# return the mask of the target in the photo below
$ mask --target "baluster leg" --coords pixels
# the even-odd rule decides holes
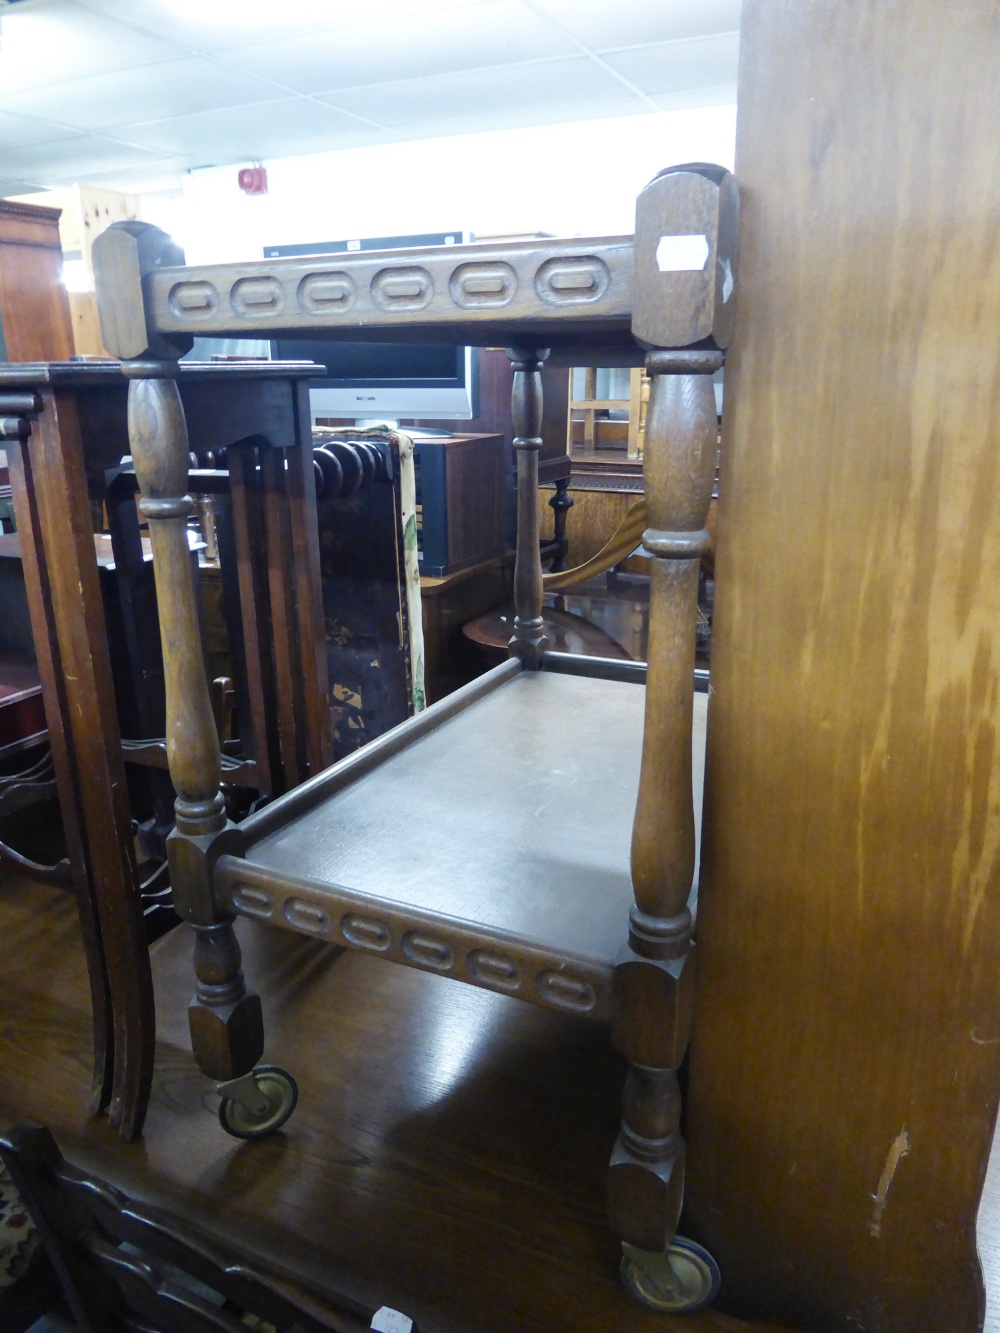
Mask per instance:
[[[565,562],[568,550],[568,541],[566,537],[566,529],[568,512],[574,505],[575,501],[568,493],[570,477],[556,479],[555,486],[555,493],[548,502],[554,513],[554,539],[557,544],[557,553],[550,566],[550,572],[561,572],[565,567]]]
[[[149,521],[165,668],[168,762],[176,793],[174,830],[166,840],[176,909],[194,927],[196,992],[188,1013],[195,1059],[204,1072],[221,1081],[223,1126],[240,1137],[255,1137],[275,1130],[293,1110],[297,1091],[291,1078],[278,1069],[253,1069],[263,1050],[263,1026],[259,996],[245,985],[232,914],[218,909],[212,897],[212,868],[218,856],[237,847],[239,835],[228,820],[220,786],[221,770],[218,740],[202,652],[193,574],[185,525],[194,505],[187,491],[188,434],[176,379],[176,361],[134,361],[124,368],[131,378],[128,407],[130,444],[141,493],[140,512]]]
[[[679,1311],[710,1297],[718,1275],[710,1258],[688,1242],[674,1242],[683,1198],[684,1146],[679,1130],[681,1105],[676,1073],[687,1047],[692,1020],[695,959],[688,902],[695,870],[695,837],[692,792],[693,681],[699,562],[710,541],[705,529],[716,460],[716,414],[710,375],[722,362],[721,352],[651,352],[646,358],[652,386],[646,426],[645,485],[649,524],[642,541],[653,560],[644,742],[631,857],[635,902],[630,912],[629,940],[617,963],[614,982],[613,1038],[632,1065],[625,1089],[622,1126],[609,1169],[609,1203],[612,1222],[625,1243],[624,1278],[635,1294],[650,1304]]]
[[[519,657],[527,669],[539,669],[547,643],[542,620],[542,573],[538,508],[538,457],[542,442],[541,435],[543,400],[541,365],[548,356],[548,350],[517,347],[507,351],[514,370],[512,393],[513,445],[517,462],[517,536],[514,585],[515,603],[515,630],[509,644],[510,655]]]

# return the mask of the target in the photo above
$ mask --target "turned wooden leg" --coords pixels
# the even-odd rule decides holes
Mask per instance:
[[[515,436],[513,444],[517,461],[517,536],[514,583],[515,605],[515,630],[509,644],[510,655],[518,656],[528,669],[539,669],[547,643],[542,620],[542,573],[538,508],[538,455],[542,443],[541,432],[543,401],[541,366],[549,354],[546,349],[512,348],[508,352],[514,371],[512,393],[512,414]]]
[[[190,1012],[191,1038],[200,1067],[222,1081],[220,1117],[226,1130],[242,1137],[254,1137],[275,1131],[290,1116],[297,1095],[294,1082],[283,1070],[254,1066],[264,1044],[259,998],[245,986],[230,912],[213,900],[212,878],[215,861],[225,852],[240,852],[240,834],[228,821],[220,785],[221,769],[219,743],[203,657],[193,569],[188,551],[186,521],[194,505],[187,491],[189,446],[185,419],[177,383],[178,357],[191,347],[190,338],[157,334],[145,316],[143,278],[159,267],[183,264],[184,254],[160,229],[138,222],[112,225],[98,238],[93,252],[103,341],[111,353],[123,358],[123,373],[129,377],[128,425],[131,450],[142,497],[140,511],[149,523],[164,663],[168,765],[175,790],[175,828],[166,841],[176,910],[195,927],[196,994]]]
[[[565,568],[565,562],[568,551],[568,541],[566,537],[566,529],[568,512],[576,502],[568,493],[570,477],[556,479],[555,486],[555,493],[548,502],[554,513],[554,538],[557,545],[557,553],[550,566],[550,572],[559,572]]]
[[[635,901],[630,913],[628,942],[617,964],[614,983],[613,1037],[632,1065],[625,1091],[622,1126],[609,1169],[609,1202],[612,1221],[626,1245],[626,1279],[646,1302],[668,1309],[686,1309],[685,1280],[698,1286],[697,1264],[686,1250],[679,1267],[674,1242],[684,1189],[684,1146],[679,1130],[681,1106],[676,1073],[688,1045],[693,1011],[694,958],[688,902],[695,870],[695,835],[692,796],[692,714],[699,560],[709,541],[705,526],[713,483],[716,452],[716,417],[710,374],[722,362],[721,352],[653,352],[646,357],[652,385],[646,430],[645,485],[649,524],[642,545],[653,558],[648,675],[642,764],[633,835],[631,864]]]
[[[189,1008],[189,1020],[195,1057],[200,1067],[212,1077],[222,1080],[235,1079],[251,1070],[263,1052],[263,1026],[259,996],[246,987],[241,968],[241,952],[230,920],[222,920],[210,925],[194,925],[194,967],[196,978],[196,994]]]
[[[187,545],[186,521],[194,506],[187,492],[187,431],[176,381],[177,362],[151,361],[129,363],[129,438],[142,497],[138,508],[149,523],[163,646],[166,696],[168,762],[176,793],[174,829],[167,840],[175,907],[195,928],[196,995],[189,1013],[195,1059],[207,1074],[226,1081],[250,1072],[264,1047],[259,997],[245,986],[230,915],[216,911],[211,890],[212,864],[233,840],[221,791],[218,737],[203,660],[192,568]]]

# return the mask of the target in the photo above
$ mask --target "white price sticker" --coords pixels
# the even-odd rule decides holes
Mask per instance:
[[[697,271],[704,269],[709,253],[709,245],[705,234],[683,234],[679,235],[665,235],[660,238],[656,252],[656,260],[660,272]]]
[[[370,1327],[373,1333],[412,1333],[413,1324],[410,1318],[398,1311],[389,1307],[381,1307],[373,1317]]]

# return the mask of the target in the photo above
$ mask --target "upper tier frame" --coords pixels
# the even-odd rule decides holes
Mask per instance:
[[[189,348],[191,336],[272,337],[307,333],[320,338],[385,339],[493,346],[515,343],[550,348],[555,360],[584,362],[598,348],[606,362],[641,364],[646,348],[726,347],[730,330],[736,256],[736,186],[731,174],[699,164],[659,174],[639,195],[635,235],[487,243],[185,266],[182,252],[164,233],[140,224],[123,224],[102,236],[95,258],[103,338],[108,350],[124,359],[178,356]]]

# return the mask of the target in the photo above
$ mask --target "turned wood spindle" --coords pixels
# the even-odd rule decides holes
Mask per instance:
[[[716,468],[718,427],[711,373],[723,364],[721,352],[650,352],[645,361],[652,381],[647,415],[644,478],[648,526],[643,535],[643,546],[652,557],[649,659],[641,774],[632,841],[631,866],[636,905],[631,915],[633,938],[640,942],[662,930],[653,921],[669,921],[685,912],[693,881],[695,854],[691,753],[695,635],[700,560],[712,547],[706,527]]]
[[[514,584],[515,608],[515,629],[509,645],[511,655],[519,657],[526,668],[539,669],[547,643],[542,621],[542,573],[538,508],[538,457],[542,442],[540,434],[543,408],[541,365],[549,354],[547,349],[514,348],[507,351],[513,367],[512,411],[517,478],[517,537]]]
[[[187,491],[189,454],[185,418],[176,380],[176,362],[133,362],[124,368],[130,379],[128,406],[130,445],[141,493],[140,512],[148,520],[160,617],[165,676],[168,765],[176,793],[176,828],[167,841],[176,909],[189,920],[196,933],[194,952],[197,994],[188,1012],[195,1058],[204,1071],[217,1079],[230,1079],[250,1070],[264,1049],[259,996],[244,985],[240,951],[232,927],[232,917],[215,909],[210,886],[210,858],[220,848],[228,823],[223,795],[218,737],[204,662],[186,523],[195,505]]]
[[[568,512],[575,504],[574,498],[568,494],[570,477],[558,478],[555,482],[555,492],[548,502],[554,516],[554,538],[556,545],[556,553],[549,567],[549,573],[562,572],[565,568],[565,561],[568,551],[568,540],[566,536],[566,529]]]
[[[132,377],[128,397],[129,439],[142,498],[138,510],[148,521],[160,618],[165,678],[168,764],[177,796],[175,807],[178,832],[196,836],[220,832],[226,821],[224,801],[220,789],[221,769],[217,735],[203,660],[187,534],[187,520],[195,506],[187,490],[188,445],[186,424],[176,380],[176,362],[144,362],[125,367]]]
[[[622,1128],[611,1162],[608,1193],[612,1217],[622,1238],[646,1251],[663,1252],[672,1242],[683,1199],[684,1147],[679,1131],[681,1104],[676,1075],[688,1043],[693,1005],[694,957],[688,903],[696,865],[692,784],[693,683],[699,563],[711,540],[705,528],[713,486],[717,447],[717,421],[711,375],[722,363],[722,353],[711,351],[657,351],[645,358],[652,383],[647,417],[644,468],[648,524],[642,546],[653,556],[649,653],[642,762],[632,841],[631,865],[635,902],[630,912],[629,942],[615,970],[613,1037],[632,1065],[625,1091]]]

